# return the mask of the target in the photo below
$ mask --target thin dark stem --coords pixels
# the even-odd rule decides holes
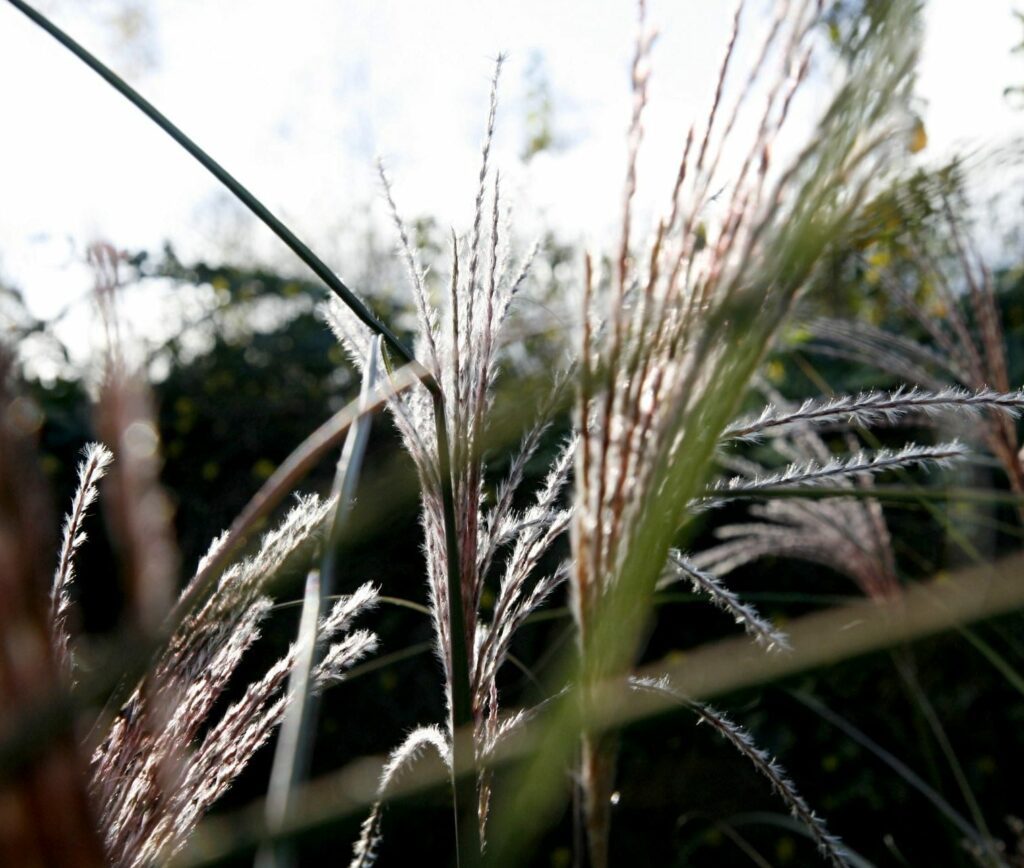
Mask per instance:
[[[161,112],[119,76],[43,15],[21,0],[7,0],[15,7],[92,69],[155,123],[203,166],[285,243],[368,328],[381,337],[388,349],[407,363],[418,368],[423,367],[395,333],[376,317],[349,287],[301,240],[244,186]],[[459,565],[459,549],[456,531],[449,442],[441,387],[432,374],[423,369],[421,380],[430,393],[433,401],[444,517],[448,566],[449,613],[452,638],[452,714],[455,729],[472,722],[472,713],[467,642]]]
[[[466,836],[466,865],[476,865],[479,859],[481,845],[475,807],[475,774],[466,786],[461,787],[456,777],[458,769],[474,761],[474,757],[460,758],[459,740],[454,737],[458,731],[473,724],[472,696],[469,667],[470,641],[466,631],[459,563],[458,541],[455,532],[455,514],[449,444],[442,393],[432,392],[433,400],[446,541],[449,621],[449,634],[451,638],[452,718],[452,764],[451,787],[455,828],[456,848],[461,843],[460,834]],[[459,815],[462,801],[469,801],[466,822],[460,824]]]
[[[203,166],[285,243],[353,312],[371,330],[381,335],[391,351],[401,357],[403,363],[415,363],[414,356],[395,334],[371,312],[352,290],[304,243],[252,193],[160,111],[113,71],[43,15],[21,0],[7,0],[15,7],[70,51],[147,116]]]
[[[466,633],[459,565],[459,555],[458,540],[454,533],[455,521],[454,501],[451,481],[450,450],[442,396],[439,392],[433,395],[439,466],[446,533],[446,549],[448,569],[449,599],[449,618],[452,641],[453,715],[455,729],[472,721],[472,710],[468,658],[468,637]]]

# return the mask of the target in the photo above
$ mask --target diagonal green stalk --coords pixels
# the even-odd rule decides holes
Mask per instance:
[[[7,0],[16,8],[81,60],[149,118],[203,166],[291,249],[321,280],[371,331],[380,336],[386,347],[404,362],[422,370],[421,381],[430,393],[433,403],[446,540],[449,617],[452,639],[452,705],[453,731],[472,722],[472,706],[469,667],[468,639],[466,635],[452,484],[450,448],[441,386],[432,372],[426,370],[390,328],[376,317],[349,287],[304,243],[253,194],[161,112],[118,75],[42,14],[21,0]]]

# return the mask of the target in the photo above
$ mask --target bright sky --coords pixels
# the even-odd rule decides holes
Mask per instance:
[[[508,52],[495,158],[508,182],[518,224],[529,232],[550,224],[570,240],[604,236],[616,219],[622,179],[629,96],[627,73],[635,28],[634,3],[596,0],[446,0],[435,2],[304,0],[155,0],[145,3],[151,64],[140,63],[140,52],[119,46],[112,28],[99,24],[116,0],[51,1],[44,7],[69,31],[114,66],[317,248],[342,275],[356,234],[382,215],[373,160],[381,154],[393,175],[400,207],[406,215],[429,214],[463,229],[470,219],[489,79],[497,52]],[[288,262],[268,232],[252,227],[209,176],[109,87],[11,7],[0,0],[0,275],[24,289],[36,314],[47,317],[87,291],[91,280],[80,262],[85,244],[101,237],[127,249],[157,249],[167,238],[183,258],[218,257],[233,238],[260,257]],[[1024,31],[1011,15],[1011,0],[931,0],[920,88],[930,143],[923,157],[935,161],[957,144],[1002,142],[1021,129],[1024,112],[1014,112],[1001,93],[1007,84],[1024,82],[1024,57],[1009,53]],[[728,30],[731,2],[652,0],[649,17],[662,32],[654,57],[644,174],[667,183],[688,123],[705,110]],[[525,138],[527,70],[538,55],[553,93],[555,130],[561,147],[524,166],[518,156]]]

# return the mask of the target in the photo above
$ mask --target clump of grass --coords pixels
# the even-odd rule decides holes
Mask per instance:
[[[278,528],[266,533],[254,554],[230,564],[220,573],[213,591],[181,621],[128,698],[112,716],[98,720],[86,742],[92,744],[87,791],[107,863],[120,866],[143,866],[165,861],[177,853],[213,802],[227,790],[283,717],[290,700],[284,689],[298,652],[297,642],[216,719],[209,719],[246,651],[260,638],[261,626],[273,605],[266,588],[278,572],[308,560],[334,510],[334,502],[311,496],[300,499]],[[77,552],[85,540],[84,521],[88,507],[97,499],[99,479],[108,474],[113,484],[102,500],[114,500],[107,510],[129,593],[129,616],[139,636],[155,632],[171,606],[158,595],[172,578],[167,571],[176,559],[167,557],[169,512],[158,482],[159,445],[144,383],[125,361],[116,309],[117,255],[108,247],[98,247],[93,256],[108,342],[98,412],[102,427],[119,448],[113,452],[97,442],[86,447],[52,585],[48,627],[54,660],[69,687],[76,681],[74,643],[69,624]],[[378,591],[366,584],[338,601],[320,620],[316,631],[326,651],[312,672],[310,689],[317,692],[343,679],[345,671],[376,648],[375,634],[351,627],[355,618],[374,607]],[[190,598],[202,576],[227,544],[226,534],[215,541],[179,597]]]
[[[643,6],[633,70],[634,101],[620,243],[607,277],[597,272],[588,256],[585,266],[578,423],[582,435],[577,460],[571,591],[582,661],[582,787],[591,864],[607,865],[610,796],[614,771],[614,738],[586,731],[588,686],[629,674],[657,582],[664,574],[673,540],[690,515],[718,503],[777,485],[811,485],[846,480],[921,463],[944,463],[965,454],[957,443],[800,460],[777,474],[745,474],[705,487],[716,451],[725,440],[763,436],[771,430],[844,418],[873,421],[941,407],[1019,410],[1021,394],[996,394],[979,385],[971,392],[870,394],[786,410],[768,408],[754,420],[732,421],[760,362],[830,245],[845,237],[878,172],[884,172],[894,131],[900,128],[916,52],[916,25],[909,7],[892,8],[869,28],[809,143],[781,170],[772,166],[772,153],[813,59],[820,11],[809,4],[780,7],[731,110],[722,101],[742,18],[738,12],[705,124],[688,136],[665,218],[658,221],[642,255],[634,252],[632,205],[648,84],[646,69],[652,38],[643,26]],[[673,567],[771,647],[782,647],[773,630],[748,607],[741,608],[716,578],[675,554]],[[753,82],[767,76],[768,86],[760,121],[736,172],[720,175],[721,157]],[[781,776],[771,778],[799,819],[806,823],[826,860],[846,865],[841,847]],[[719,715],[717,729],[738,746],[750,746]],[[709,204],[713,191],[725,204],[718,224],[710,223]],[[767,65],[771,58],[780,64],[774,78]]]
[[[496,117],[498,80],[503,60],[499,57],[493,78],[472,227],[467,237],[452,235],[450,278],[445,306],[439,307],[429,296],[421,266],[395,202],[391,183],[381,166],[381,178],[408,270],[419,326],[417,349],[440,384],[452,447],[451,469],[463,609],[458,623],[450,617],[449,570],[441,495],[443,472],[431,426],[429,397],[422,392],[409,392],[391,401],[388,406],[419,475],[429,605],[449,713],[444,731],[432,726],[414,730],[391,756],[381,781],[381,794],[426,745],[433,745],[446,763],[455,768],[453,737],[458,722],[453,701],[456,678],[454,662],[460,648],[468,660],[475,762],[480,769],[475,800],[482,841],[489,804],[488,754],[515,721],[501,720],[497,679],[516,631],[565,579],[564,568],[539,577],[536,572],[544,554],[568,527],[569,513],[559,502],[570,473],[575,441],[564,444],[528,509],[515,509],[514,496],[550,422],[550,414],[566,379],[558,377],[535,425],[529,430],[493,503],[487,503],[484,492],[484,444],[490,428],[502,333],[513,300],[527,278],[536,249],[515,265],[502,231],[500,175],[490,172],[489,159]],[[325,311],[331,325],[357,365],[366,358],[367,335],[345,306],[331,302]],[[365,825],[353,864],[368,865],[373,855],[381,805],[377,806]],[[496,568],[498,587],[490,619],[485,618],[481,603],[486,583]]]
[[[393,387],[382,393],[419,475],[427,593],[447,710],[446,721],[417,728],[391,754],[353,856],[355,866],[374,861],[388,789],[425,752],[434,751],[452,774],[472,773],[471,818],[464,833],[474,862],[484,844],[493,782],[489,765],[500,742],[538,709],[505,715],[497,682],[517,629],[567,578],[580,658],[552,705],[555,751],[561,726],[578,739],[589,860],[597,868],[607,864],[616,739],[592,726],[593,697],[610,682],[680,702],[741,752],[777,791],[832,865],[848,865],[845,851],[777,764],[724,714],[681,695],[668,683],[631,677],[654,590],[667,580],[683,578],[770,650],[784,651],[786,636],[707,569],[761,554],[769,541],[805,555],[821,526],[792,504],[763,511],[782,531],[759,526],[736,548],[700,559],[673,548],[691,516],[723,502],[785,486],[860,485],[872,473],[957,459],[965,450],[953,442],[836,458],[812,431],[814,425],[878,423],[940,410],[982,412],[993,421],[990,439],[1008,456],[1017,446],[1010,420],[1024,401],[1005,384],[990,291],[967,271],[986,350],[934,337],[972,372],[965,387],[872,393],[791,407],[777,403],[751,419],[733,421],[760,364],[830,247],[848,231],[899,133],[916,52],[914,7],[896,4],[869,22],[809,143],[777,167],[773,156],[815,59],[821,3],[780,4],[733,99],[727,87],[744,19],[738,10],[707,117],[688,134],[665,214],[644,244],[637,241],[633,214],[653,37],[640,11],[620,240],[606,274],[585,257],[578,367],[554,384],[492,504],[484,497],[485,447],[493,422],[501,330],[534,254],[514,266],[503,224],[500,179],[489,167],[501,59],[494,75],[471,229],[451,243],[450,281],[444,302],[432,298],[385,174],[381,175],[409,273],[419,328],[418,359],[281,222],[149,104],[63,34],[57,37],[119,88],[217,175],[320,275],[340,300],[327,306],[327,318],[358,364],[371,368],[380,353]],[[69,600],[84,515],[109,464],[111,522],[125,576],[132,627],[145,636],[172,627],[151,665],[113,716],[100,721],[85,794],[98,818],[100,850],[117,865],[144,865],[173,856],[297,698],[285,685],[303,658],[306,693],[320,691],[376,647],[374,634],[350,628],[355,617],[375,604],[378,592],[367,584],[312,621],[316,640],[296,643],[213,723],[208,719],[270,608],[268,579],[291,563],[308,561],[321,530],[347,504],[306,497],[248,558],[231,563],[235,534],[218,539],[174,603],[177,561],[159,483],[159,446],[144,387],[121,356],[114,306],[117,258],[104,248],[96,254],[109,346],[99,414],[101,435],[115,448],[91,447],[83,464],[52,589],[44,670],[74,680]],[[566,383],[576,385],[575,433],[563,444],[528,508],[516,509],[514,498]],[[729,444],[770,436],[791,465],[767,474],[733,456],[734,478],[709,483],[715,462]],[[854,573],[869,595],[889,597],[892,562],[879,547]],[[844,521],[882,542],[879,513],[838,501],[827,509],[830,526]],[[743,127],[740,117],[763,84],[763,99],[738,166],[725,168],[725,155]],[[571,528],[573,562],[538,576],[542,556]],[[540,751],[538,780],[550,784],[566,769],[566,756]],[[496,602],[488,619],[481,604],[486,584],[497,580]],[[462,755],[461,727],[471,734],[469,755]],[[570,508],[562,493],[575,472]]]

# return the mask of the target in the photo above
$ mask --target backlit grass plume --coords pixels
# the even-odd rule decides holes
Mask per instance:
[[[879,291],[888,304],[920,329],[924,338],[919,341],[863,320],[820,318],[811,322],[812,349],[822,354],[848,359],[886,372],[904,382],[940,395],[1012,393],[1003,327],[992,272],[968,239],[962,219],[956,216],[948,190],[926,190],[940,223],[931,235],[916,231],[912,225],[901,227],[891,244],[900,255],[890,255],[884,238],[878,240],[875,264],[869,264],[864,254],[857,253],[858,264],[874,277]],[[976,435],[1000,462],[1013,493],[1024,496],[1024,461],[1013,415],[1007,415],[995,401],[985,408],[983,400],[980,422]],[[1016,391],[1014,407],[1020,408],[1020,392]],[[1024,507],[1017,507],[1020,519],[1024,524]],[[902,192],[897,186],[895,200],[898,204]],[[967,202],[959,201],[960,210],[967,210]]]
[[[750,68],[733,83],[733,54],[745,21],[739,9],[707,117],[687,138],[665,214],[641,251],[634,236],[632,206],[648,85],[647,65],[652,39],[642,20],[633,67],[634,100],[620,242],[606,273],[587,258],[583,289],[582,366],[577,417],[582,436],[577,454],[573,548],[572,603],[579,630],[585,705],[587,685],[627,673],[635,657],[653,590],[664,571],[674,539],[700,498],[715,452],[760,361],[828,246],[843,235],[886,157],[886,143],[906,120],[899,111],[907,94],[916,53],[917,26],[910,4],[894,5],[865,33],[807,143],[776,167],[774,151],[815,61],[820,8],[812,3],[780,4]],[[581,773],[592,865],[607,865],[609,797],[614,769],[614,743],[606,737],[584,733]],[[925,454],[913,451],[821,466],[806,465],[789,473],[795,481],[858,472],[876,465],[923,459]],[[815,836],[825,857],[843,865],[841,854],[822,827]],[[740,146],[740,116],[753,111],[752,132]],[[726,145],[746,155],[725,169]]]
[[[422,267],[397,210],[390,181],[381,168],[381,177],[407,267],[418,320],[417,353],[441,384],[452,447],[452,472],[463,606],[461,624],[451,622],[446,577],[448,573],[437,450],[429,397],[422,391],[405,393],[388,404],[420,479],[428,598],[450,715],[443,739],[450,739],[455,725],[453,709],[457,654],[468,660],[476,761],[484,760],[506,727],[499,715],[498,671],[506,660],[513,634],[565,578],[564,569],[537,575],[542,556],[567,529],[570,512],[562,506],[562,492],[571,471],[575,442],[565,443],[526,510],[515,509],[513,497],[549,423],[554,397],[543,402],[536,425],[528,432],[493,503],[485,502],[483,446],[490,429],[495,383],[499,373],[500,335],[512,302],[526,279],[535,251],[514,264],[504,235],[500,179],[489,163],[497,106],[497,84],[502,62],[500,57],[494,74],[471,230],[466,238],[452,234],[450,276],[443,304],[431,299]],[[382,797],[392,779],[430,743],[449,764],[453,762],[451,743],[442,750],[436,727],[415,730],[393,754],[381,782]],[[329,321],[357,365],[364,359],[368,335],[347,309],[332,302],[326,308]],[[353,864],[367,864],[374,854],[373,841],[379,822],[379,805],[368,821]],[[477,785],[481,835],[488,810],[489,772],[481,771]],[[481,599],[488,580],[496,581],[497,590],[490,620],[481,613]],[[566,380],[558,377],[551,394],[557,396]]]
[[[733,492],[755,495],[759,489],[821,484],[850,490],[851,496],[802,501],[798,498],[773,498],[749,508],[753,520],[718,526],[714,532],[723,542],[693,556],[692,565],[720,577],[747,563],[768,556],[795,558],[820,564],[852,578],[864,594],[881,602],[892,599],[900,592],[890,535],[879,502],[868,496],[876,474],[896,466],[943,466],[967,453],[957,442],[856,454],[848,458],[835,455],[818,431],[897,424],[908,418],[929,421],[952,414],[980,417],[986,413],[1012,422],[1024,406],[1021,392],[999,393],[986,388],[976,392],[951,387],[936,392],[900,388],[890,392],[872,392],[820,401],[806,400],[797,406],[776,394],[761,413],[728,426],[723,438],[730,440],[719,460],[735,475],[712,484],[713,503]],[[744,441],[763,440],[790,465],[774,472],[751,460],[737,455],[729,446]],[[845,442],[855,448],[854,434],[847,432]]]
[[[164,654],[115,717],[92,759],[90,794],[95,803],[111,861],[116,865],[143,866],[176,854],[212,803],[224,793],[283,717],[287,699],[284,689],[296,655],[295,644],[211,724],[208,718],[246,651],[256,642],[272,604],[264,585],[279,571],[309,558],[311,546],[330,512],[331,504],[312,497],[301,500],[277,529],[267,534],[255,555],[231,566],[221,577],[216,592],[202,608],[184,622]],[[376,648],[376,636],[364,630],[349,631],[354,617],[375,604],[376,591],[368,585],[341,599],[321,622],[318,633],[330,647],[313,680],[317,691],[342,678],[344,671]]]
[[[693,555],[693,565],[720,577],[743,565],[763,557],[793,558],[820,564],[852,578],[864,594],[881,602],[894,600],[900,589],[889,531],[880,505],[875,498],[850,496],[809,501],[798,498],[773,498],[749,508],[752,520],[717,526],[714,533],[722,542]],[[805,402],[797,408],[777,396],[759,418],[781,423],[774,429],[781,432],[769,440],[773,450],[794,466],[805,466],[808,460],[823,468],[836,460],[832,450],[807,420],[811,409],[818,406]],[[769,478],[770,473],[758,463],[728,455],[722,459],[727,468],[747,479]],[[870,473],[856,473],[835,479],[834,487],[864,494],[874,485]],[[849,407],[863,401],[840,398],[827,404]],[[902,395],[881,396],[887,406]],[[748,430],[751,424],[742,422],[731,430]],[[892,421],[900,417],[886,414],[876,418]],[[863,416],[846,417],[862,422]]]
[[[758,508],[773,524],[748,525],[707,557],[684,555],[671,547],[690,516],[721,503],[779,486],[856,485],[874,474],[920,465],[943,465],[966,454],[957,442],[834,455],[810,432],[816,426],[875,424],[952,412],[982,414],[991,423],[993,442],[1024,405],[1006,381],[1004,360],[993,350],[991,377],[961,381],[967,389],[927,381],[923,386],[806,402],[798,407],[770,406],[752,418],[732,421],[765,353],[832,245],[842,242],[879,174],[883,175],[904,127],[919,27],[910,3],[886,7],[862,33],[808,142],[777,166],[775,152],[816,57],[820,5],[780,3],[750,69],[733,83],[733,55],[745,22],[739,9],[706,121],[690,129],[666,210],[641,250],[633,236],[633,208],[652,37],[642,22],[633,67],[633,108],[619,247],[603,269],[585,258],[579,400],[571,598],[579,632],[585,722],[588,685],[627,674],[636,656],[654,588],[678,577],[729,613],[766,649],[784,649],[786,637],[728,590],[708,566],[728,566],[773,547],[821,557],[828,540],[836,544],[832,557],[860,555],[855,575],[869,595],[890,597],[895,580],[878,505],[839,501],[807,507],[789,501]],[[592,865],[607,865],[609,804],[616,753],[612,737],[583,732],[581,781]],[[707,485],[718,450],[731,441],[768,439],[785,448],[785,434],[804,440],[809,452],[789,448],[790,465],[774,473],[733,458],[741,473]],[[770,775],[798,818],[807,823],[823,857],[837,866],[845,863],[841,848],[787,782]],[[980,278],[968,275],[976,316],[994,335],[994,305]],[[757,95],[752,135],[740,145],[738,120]],[[720,731],[741,748],[750,742],[721,717],[705,709]],[[736,148],[742,157],[725,172],[723,155]],[[968,261],[958,236],[953,235],[961,263]],[[865,533],[862,543],[848,538],[856,529]],[[876,549],[861,551],[874,534]]]
[[[78,468],[78,485],[70,510],[65,518],[58,566],[53,579],[49,620],[52,628],[54,653],[59,666],[71,680],[73,665],[69,648],[70,634],[68,619],[71,606],[70,589],[75,579],[75,556],[77,551],[86,540],[85,523],[86,514],[98,495],[98,484],[105,474],[113,458],[109,450],[100,443],[89,443],[83,451],[83,457]]]
[[[267,587],[278,573],[307,563],[333,510],[333,501],[310,496],[301,499],[278,527],[266,533],[254,554],[226,566],[201,604],[187,613],[120,708],[97,721],[87,740],[94,747],[89,764],[87,793],[107,863],[119,866],[145,866],[164,862],[178,852],[212,803],[226,791],[281,720],[289,699],[284,689],[297,652],[295,645],[221,714],[211,717],[246,651],[257,641],[272,604]],[[74,555],[85,539],[83,520],[98,493],[97,483],[109,469],[112,486],[102,493],[115,501],[107,514],[129,593],[128,618],[140,641],[159,630],[169,604],[162,600],[175,561],[165,562],[170,538],[169,516],[158,480],[159,446],[145,383],[126,362],[117,312],[117,255],[110,247],[98,247],[93,258],[107,338],[106,364],[97,411],[106,434],[119,446],[115,454],[97,442],[86,447],[52,585],[49,627],[54,657],[69,684],[73,683],[74,638],[68,624],[75,579]],[[319,632],[328,649],[313,675],[313,689],[318,691],[343,678],[345,670],[377,647],[374,633],[351,629],[354,618],[376,604],[376,589],[366,585],[340,600],[320,621]],[[215,541],[178,598],[192,601],[198,584],[228,543],[226,534]]]

